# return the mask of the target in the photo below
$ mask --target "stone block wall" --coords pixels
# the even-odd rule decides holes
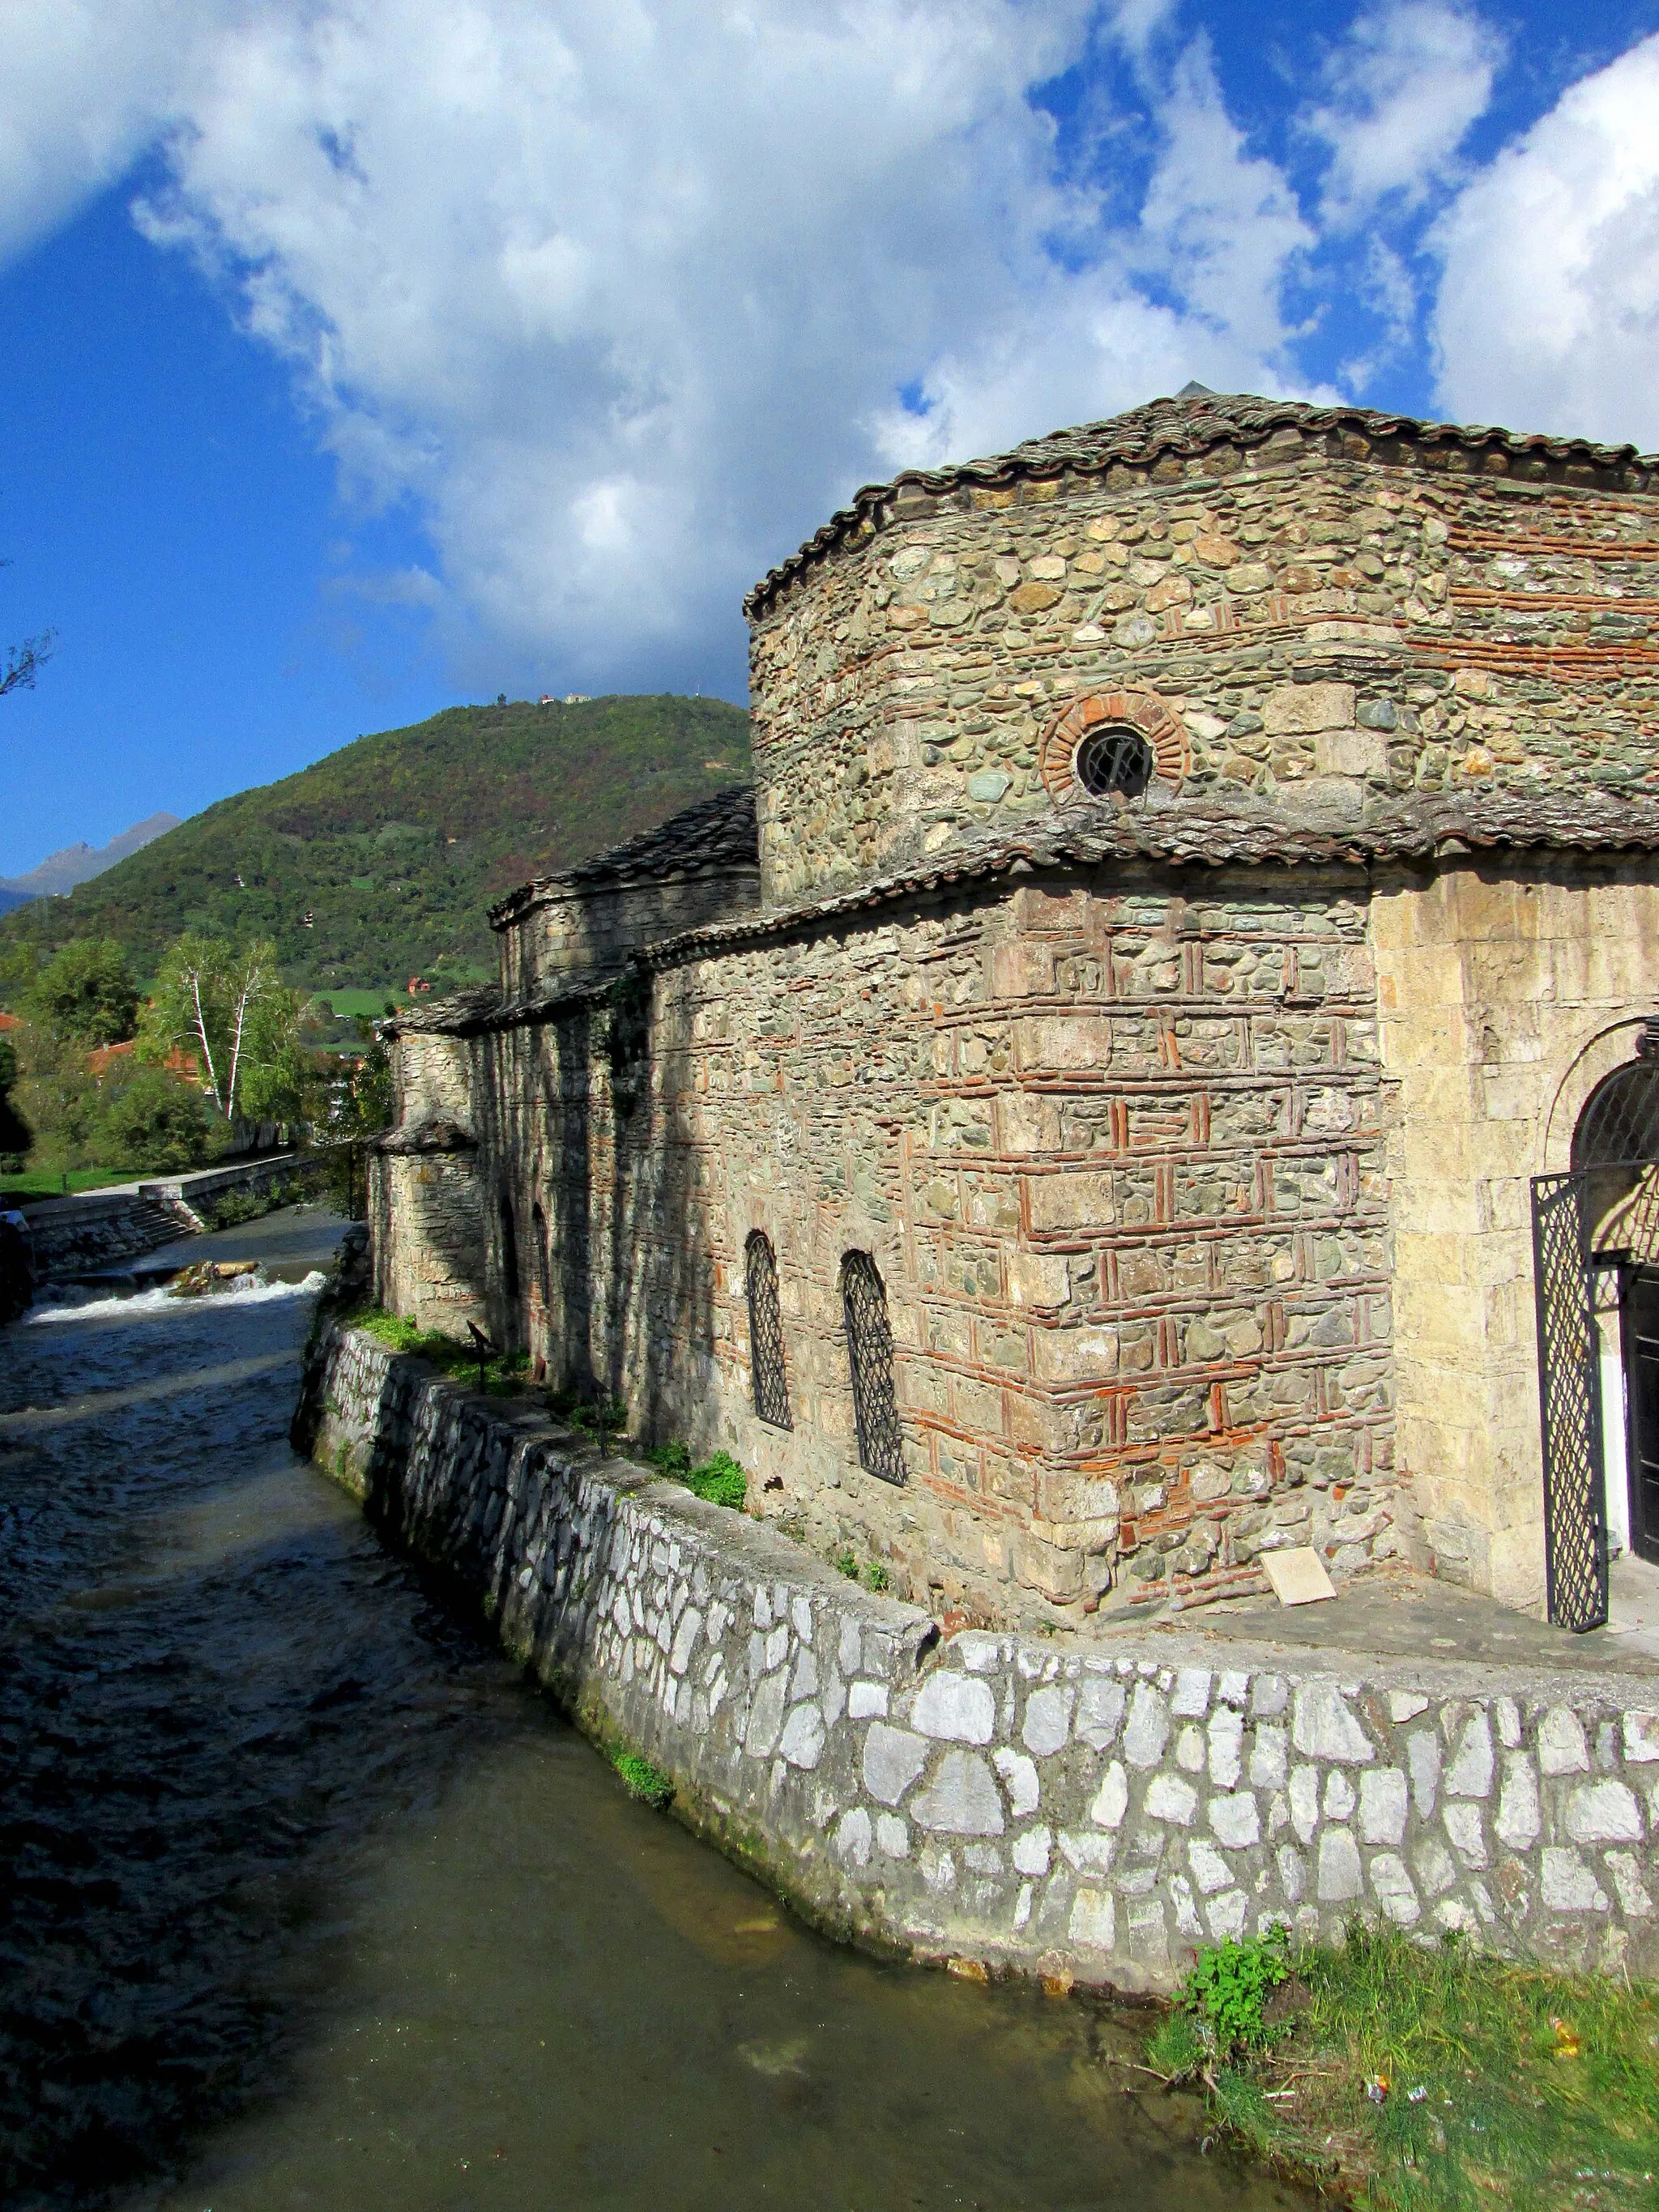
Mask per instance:
[[[1200,1944],[1284,1922],[1304,1936],[1334,1938],[1356,1911],[1425,1933],[1456,1929],[1486,1948],[1579,1970],[1659,1972],[1659,1719],[1639,1679],[1270,1651],[1125,1632],[1094,1644],[964,1632],[941,1642],[925,1613],[861,1591],[775,1534],[441,1381],[362,1334],[328,1328],[307,1375],[302,1440],[395,1540],[469,1586],[508,1647],[602,1740],[640,1749],[674,1779],[680,1814],[832,1930],[912,1954],[1145,1990],[1169,1989]]]
[[[630,953],[645,945],[744,911],[759,902],[758,870],[725,866],[663,879],[541,893],[532,885],[510,902],[511,911],[497,919],[502,994],[512,1002],[546,997],[568,983],[618,975]]]
[[[762,1496],[820,1541],[874,1550],[915,1596],[999,1621],[1030,1598],[1069,1608],[1236,1587],[1266,1547],[1315,1542],[1340,1574],[1401,1543],[1392,1449],[1392,1347],[1375,1012],[1363,882],[1356,874],[1261,880],[1146,869],[1081,884],[1060,878],[662,965],[637,1030],[584,1001],[471,1040],[475,1167],[391,1162],[381,1296],[411,1315],[469,1295],[564,1378],[591,1370],[654,1433],[730,1449],[775,1488]],[[860,1468],[839,1282],[844,1253],[871,1252],[885,1282],[909,1483],[897,1489]],[[758,1228],[776,1253],[793,1430],[765,1426],[753,1414],[743,1253]],[[459,1231],[435,1254],[421,1223],[463,1192],[473,1174],[471,1290],[455,1264]],[[504,1200],[510,1211],[518,1312],[507,1310]]]
[[[981,830],[1049,813],[1073,789],[1054,749],[1056,724],[1084,694],[1140,700],[1170,720],[1176,736],[1157,748],[1163,788],[1191,796],[1247,796],[1299,817],[1358,821],[1370,800],[1408,793],[1650,788],[1659,717],[1659,652],[1651,637],[1659,565],[1659,495],[1596,483],[1594,472],[1502,453],[1282,428],[1267,443],[1108,471],[942,492],[902,486],[880,520],[755,599],[750,681],[765,898],[776,904],[878,873]]]

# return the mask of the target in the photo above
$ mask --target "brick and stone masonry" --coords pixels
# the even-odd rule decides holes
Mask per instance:
[[[973,465],[871,489],[751,594],[757,784],[501,905],[502,986],[408,1017],[398,1047],[401,1116],[375,1177],[378,1284],[387,1305],[451,1330],[475,1318],[570,1379],[625,1398],[641,1431],[729,1447],[763,1479],[757,1501],[817,1541],[869,1548],[916,1601],[985,1623],[1202,1599],[1253,1585],[1264,1548],[1314,1542],[1340,1576],[1398,1553],[1520,1606],[1540,1599],[1545,1553],[1528,1179],[1567,1163],[1586,1101],[1631,1055],[1656,997],[1659,812],[1652,791],[1659,518],[1652,465],[1628,451],[1197,393]],[[860,1464],[840,1285],[847,1253],[870,1254],[884,1285],[905,1483],[895,1487]],[[744,1252],[757,1231],[775,1252],[792,1426],[754,1413]],[[1096,797],[1079,782],[1080,747],[1114,731],[1141,757],[1144,789]]]

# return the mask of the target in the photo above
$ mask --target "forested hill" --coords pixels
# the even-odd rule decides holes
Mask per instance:
[[[149,976],[162,948],[186,927],[238,939],[273,936],[290,982],[309,988],[399,987],[417,973],[442,989],[495,972],[486,908],[511,887],[607,848],[750,774],[749,719],[744,710],[718,699],[612,696],[568,705],[454,708],[410,727],[363,737],[298,774],[217,803],[66,896],[39,899],[0,918],[0,973],[10,980],[73,936],[111,935],[123,942],[139,975]]]

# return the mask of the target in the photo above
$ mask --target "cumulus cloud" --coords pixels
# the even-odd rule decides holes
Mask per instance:
[[[46,237],[93,191],[118,179],[167,118],[187,109],[197,56],[231,15],[228,0],[0,0],[0,51],[4,56],[3,82],[0,83],[0,262]]]
[[[1012,438],[1109,414],[1196,380],[1215,389],[1279,392],[1297,380],[1287,365],[1281,298],[1289,268],[1312,240],[1279,169],[1248,152],[1224,106],[1207,41],[1198,40],[1180,51],[1166,78],[1151,80],[1161,143],[1137,221],[1097,240],[1097,259],[1085,268],[1038,265],[1002,309],[1011,319],[988,331],[969,329],[936,363],[908,408],[884,408],[873,419],[880,451],[888,465],[936,465],[951,458],[996,450]],[[1146,40],[1134,25],[1134,51],[1144,60]]]
[[[1433,188],[1454,172],[1458,150],[1473,124],[1487,110],[1505,47],[1501,35],[1474,10],[1437,0],[1394,0],[1362,15],[1325,65],[1323,99],[1307,113],[1304,127],[1331,149],[1321,216],[1328,227],[1351,229],[1391,195],[1408,208],[1419,206]]]
[[[1437,229],[1443,270],[1433,324],[1442,399],[1452,413],[1510,426],[1659,447],[1659,390],[1654,373],[1659,338],[1659,139],[1652,123],[1659,100],[1659,35],[1570,88],[1553,110],[1462,191]]]
[[[254,337],[285,357],[321,435],[360,494],[414,501],[435,546],[439,621],[596,681],[694,670],[712,635],[728,659],[738,592],[861,481],[907,459],[990,449],[1145,398],[1187,378],[1264,386],[1282,375],[1276,284],[1301,234],[1279,173],[1243,155],[1202,48],[1190,48],[1162,95],[1164,155],[1138,231],[1109,238],[1091,188],[1059,178],[1053,123],[1032,94],[1084,54],[1097,21],[1083,0],[746,0],[690,10],[659,0],[317,0],[312,6],[149,0],[155,29],[107,58],[61,45],[56,114],[88,85],[100,124],[57,192],[99,183],[149,133],[161,132],[167,179],[137,210],[153,240],[196,255]],[[1143,50],[1169,9],[1133,0],[1121,30]]]
[[[469,666],[467,640],[576,685],[732,680],[739,665],[736,603],[742,588],[869,477],[989,450],[1200,380],[1222,389],[1316,391],[1286,299],[1340,267],[1350,289],[1350,389],[1422,343],[1422,227],[1455,195],[1436,238],[1446,270],[1435,318],[1445,398],[1460,411],[1626,434],[1659,304],[1654,41],[1571,91],[1547,120],[1480,174],[1461,149],[1491,99],[1502,40],[1468,5],[1399,0],[1366,7],[1325,63],[1298,143],[1323,149],[1322,182],[1303,202],[1230,112],[1212,52],[1177,0],[0,0],[10,43],[0,94],[0,254],[39,236],[146,149],[160,153],[136,215],[158,246],[193,254],[252,337],[289,363],[302,406],[357,497],[410,503],[431,539],[431,564],[343,579],[332,597],[413,611]],[[1067,70],[1086,81],[1085,155],[1061,143],[1042,89]]]

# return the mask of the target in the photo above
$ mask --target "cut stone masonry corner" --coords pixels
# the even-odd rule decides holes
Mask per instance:
[[[1629,1707],[1630,1681],[1410,1661],[1229,1649],[1227,1668],[1170,1632],[1116,1634],[1092,1644],[968,1632],[944,1641],[924,1612],[863,1591],[787,1540],[524,1413],[483,1401],[362,1333],[327,1322],[313,1346],[295,1439],[357,1497],[390,1538],[456,1577],[489,1611],[503,1643],[601,1741],[627,1741],[673,1778],[682,1814],[827,1929],[919,1958],[960,1957],[1132,1990],[1167,1990],[1198,1945],[1284,1921],[1300,1935],[1334,1938],[1356,1912],[1424,1933],[1457,1929],[1486,1948],[1574,1969],[1659,1972],[1659,1711]]]

